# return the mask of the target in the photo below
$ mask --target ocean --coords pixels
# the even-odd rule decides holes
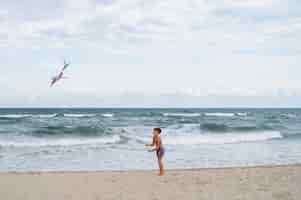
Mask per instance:
[[[301,109],[152,109],[52,109],[14,109],[0,109],[0,171],[40,171],[115,170],[142,170],[157,169],[157,165],[155,153],[149,153],[143,145],[152,141],[152,128],[157,127],[163,128],[162,138],[166,151],[164,161],[166,169],[205,168],[211,168],[241,166],[276,165],[301,163]]]

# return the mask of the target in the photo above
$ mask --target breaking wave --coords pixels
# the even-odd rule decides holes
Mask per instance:
[[[238,131],[245,132],[252,131],[269,130],[273,130],[267,126],[246,125],[234,125],[230,126],[222,123],[205,123],[200,125],[201,130],[203,130],[211,132],[221,132],[234,131]]]
[[[274,139],[279,139],[283,138],[283,137],[280,132],[276,131],[262,131],[264,132],[234,133],[217,134],[187,135],[179,135],[173,136],[167,135],[169,136],[164,137],[164,144],[175,145],[188,145],[209,144],[217,144],[238,143],[249,142],[264,141]]]
[[[110,113],[109,113],[100,114],[104,117],[114,117],[114,114]]]
[[[64,117],[68,117],[73,118],[71,117],[77,118],[92,117],[96,116],[96,114],[64,114]]]
[[[284,113],[279,115],[281,116],[279,117],[286,119],[292,119],[297,118],[297,115],[296,114],[288,113]]]
[[[234,117],[235,115],[235,113],[204,113],[204,116],[213,117]]]
[[[42,114],[36,115],[33,117],[44,118],[53,118],[57,116],[57,114],[55,113],[53,114]]]
[[[121,139],[119,135],[114,135],[110,137],[89,138],[68,138],[40,140],[31,140],[18,142],[16,141],[0,141],[0,146],[5,147],[32,147],[61,146],[66,146],[87,145],[108,144],[118,143]]]
[[[71,135],[81,135],[86,136],[101,135],[105,134],[108,130],[103,127],[99,126],[85,125],[73,126],[69,126],[57,125],[53,126],[49,125],[49,126],[40,127],[33,131],[33,134],[36,135],[66,135],[70,134]]]
[[[248,116],[248,113],[246,112],[239,112],[235,114],[238,116]]]
[[[5,115],[0,115],[0,119],[17,119],[30,117],[33,115],[27,114],[3,114]]]
[[[163,116],[170,117],[196,117],[200,116],[200,113],[163,113]]]

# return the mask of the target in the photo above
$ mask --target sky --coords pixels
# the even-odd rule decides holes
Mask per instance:
[[[301,2],[296,0],[154,0],[39,0],[0,0],[0,107],[301,107]],[[64,59],[72,63],[65,73],[66,78],[57,83],[53,88],[49,87],[51,77],[56,74],[62,65]]]

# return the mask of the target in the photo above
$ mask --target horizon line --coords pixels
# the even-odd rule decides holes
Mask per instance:
[[[46,107],[17,107],[19,106],[13,107],[1,107],[0,105],[0,109],[301,109],[301,107],[276,107],[278,106],[270,107],[230,107],[232,106],[226,107],[183,107],[185,106],[181,107],[125,107],[127,106],[121,107],[81,107],[77,106],[63,107],[52,107],[54,106]]]

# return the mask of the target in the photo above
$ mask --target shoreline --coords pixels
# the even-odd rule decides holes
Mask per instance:
[[[42,171],[44,170],[38,171],[39,170],[27,171],[0,171],[0,176],[4,174],[47,174],[72,173],[102,173],[118,173],[139,172],[156,172],[159,170],[157,169],[137,169],[133,170],[48,170]],[[300,167],[301,169],[301,163],[296,163],[292,164],[288,164],[270,165],[264,165],[244,166],[238,166],[222,167],[218,167],[198,168],[185,168],[169,169],[165,169],[166,172],[171,172],[184,171],[182,172],[189,171],[193,171],[214,170],[228,170],[241,169],[272,168],[293,167]]]
[[[256,199],[273,200],[298,200],[301,195],[300,187],[301,185],[301,164],[293,164],[295,165],[241,167],[190,169],[183,169],[167,170],[165,175],[162,177],[157,176],[157,170],[139,171],[72,171],[32,172],[4,172],[0,173],[0,199],[11,200],[38,200],[42,199],[51,200],[55,199],[58,200],[64,199],[79,200],[85,199],[90,200],[122,199],[127,200],[147,200],[172,199],[176,200],[191,199],[219,199],[230,200],[235,199],[252,200]]]

